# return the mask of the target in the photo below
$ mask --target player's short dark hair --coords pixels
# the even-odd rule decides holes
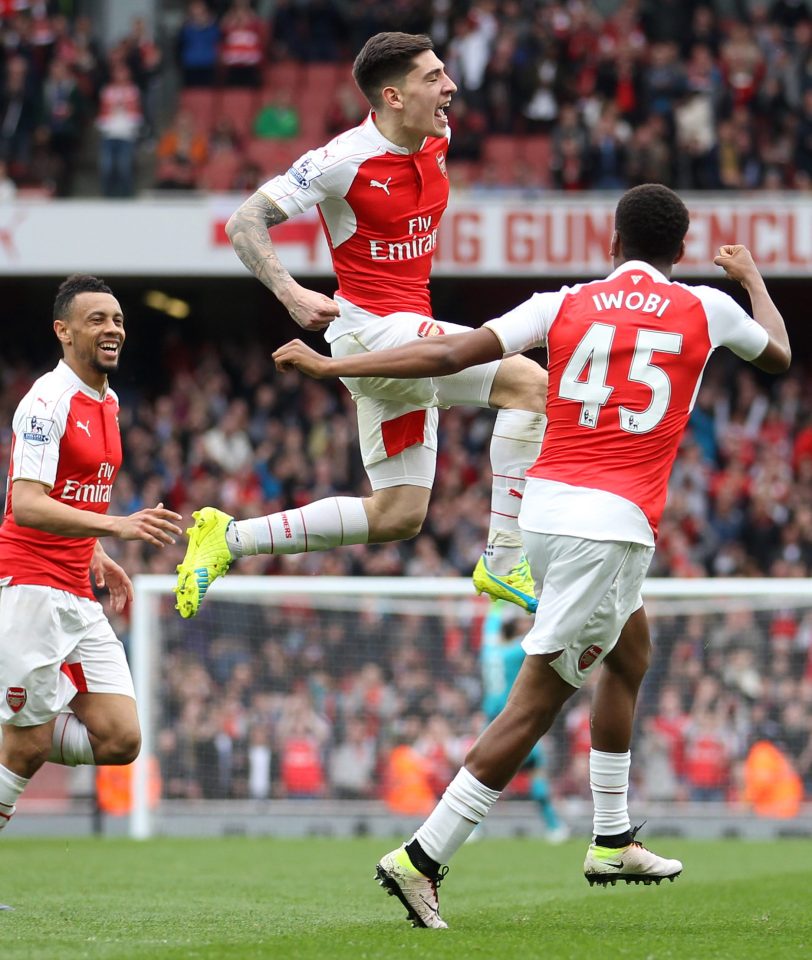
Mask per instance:
[[[91,275],[81,274],[74,274],[65,279],[59,286],[54,303],[53,316],[54,320],[65,318],[72,306],[74,298],[78,295],[85,292],[96,293],[104,293],[112,295],[112,290],[103,280]]]
[[[677,255],[689,227],[689,214],[686,206],[675,192],[661,184],[650,183],[637,186],[624,193],[617,205],[615,216],[615,227],[620,239],[624,256],[628,259],[638,259],[652,263],[672,263]]]
[[[353,76],[358,87],[373,107],[380,106],[380,93],[385,86],[400,83],[412,68],[415,57],[424,52],[434,48],[432,39],[428,35],[397,32],[381,32],[373,36],[366,42],[354,61]]]

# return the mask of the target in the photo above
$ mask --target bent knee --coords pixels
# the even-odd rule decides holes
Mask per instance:
[[[412,539],[420,533],[426,514],[415,512],[388,516],[383,518],[376,524],[374,532],[375,540],[379,542],[386,542]]]
[[[500,409],[520,409],[541,413],[545,413],[548,387],[548,375],[546,370],[538,363],[524,356],[512,356],[501,361],[488,399],[491,406]]]
[[[111,765],[126,765],[132,763],[139,755],[142,741],[140,731],[136,729],[120,732],[104,742],[99,752],[104,758],[103,763]]]

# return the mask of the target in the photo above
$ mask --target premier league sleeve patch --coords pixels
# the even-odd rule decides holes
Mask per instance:
[[[315,163],[311,156],[305,156],[288,170],[287,175],[289,179],[303,189],[307,189],[310,185],[312,181],[321,175],[322,171]]]
[[[23,441],[34,444],[46,444],[50,442],[50,433],[53,426],[53,420],[34,416],[26,418],[24,424]]]

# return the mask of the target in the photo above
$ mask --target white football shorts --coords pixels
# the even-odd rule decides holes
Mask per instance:
[[[581,687],[589,675],[613,649],[627,620],[643,604],[641,591],[654,551],[653,547],[637,543],[591,540],[557,534],[546,534],[522,530],[522,539],[536,584],[541,584],[538,608],[533,626],[521,644],[527,654],[550,654],[561,650],[560,656],[550,663],[566,682],[577,688]]]
[[[44,586],[20,584],[0,587],[0,723],[24,727],[46,723],[65,709],[79,692],[119,694],[135,698],[132,680],[122,644],[116,637],[100,603],[62,590]]]
[[[405,484],[432,488],[436,464],[438,409],[460,405],[488,407],[491,389],[500,361],[494,361],[444,377],[409,380],[378,378],[341,378],[356,402],[362,460],[374,490]],[[349,315],[362,321],[354,332],[343,335],[331,343],[332,356],[341,357],[395,347],[430,336],[467,332],[472,328],[450,323],[439,323],[419,314],[402,312],[383,317],[373,315],[337,297],[343,318]]]

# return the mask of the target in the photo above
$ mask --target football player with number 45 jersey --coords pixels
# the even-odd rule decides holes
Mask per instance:
[[[248,269],[275,294],[294,320],[307,331],[323,331],[334,358],[438,339],[467,328],[433,320],[428,278],[449,191],[446,163],[450,134],[446,111],[456,90],[426,36],[392,32],[370,37],[356,59],[352,74],[372,109],[363,123],[304,155],[287,171],[267,181],[231,216],[226,229],[236,252]],[[539,452],[545,423],[546,371],[523,356],[500,357],[446,377],[343,379],[356,404],[362,457],[372,490],[371,497],[331,497],[265,517],[237,520],[210,506],[195,512],[187,554],[178,569],[177,605],[182,617],[194,617],[210,584],[239,557],[258,554],[295,554],[351,544],[376,543],[412,538],[420,531],[427,512],[436,466],[438,410],[461,404],[498,409],[490,449],[493,478],[489,539],[474,572],[474,588],[534,612],[537,602],[516,519],[528,468]],[[316,207],[337,273],[338,289],[333,299],[299,285],[279,261],[272,240],[274,226]]]
[[[113,609],[120,613],[132,596],[132,584],[125,571],[106,554],[97,538],[107,536],[165,546],[182,532],[175,522],[182,518],[160,504],[125,517],[108,515],[113,485],[122,461],[117,397],[108,385],[108,374],[117,369],[125,338],[123,311],[107,285],[95,276],[75,275],[61,283],[54,304],[54,330],[64,353],[56,368],[37,379],[15,411],[4,520],[0,532],[0,831],[10,822],[19,796],[45,760],[67,765],[130,763],[139,754],[140,732],[132,682],[124,651],[93,592],[91,571],[97,587],[108,587]]]
[[[442,927],[436,892],[444,865],[481,821],[564,703],[601,664],[592,707],[590,777],[594,806],[594,835],[583,868],[590,885],[672,880],[683,870],[680,861],[658,857],[635,840],[627,805],[632,725],[637,693],[648,666],[651,644],[640,592],[651,560],[670,473],[709,356],[722,345],[762,370],[777,374],[789,368],[791,354],[786,328],[746,247],[724,245],[713,262],[750,294],[752,318],[730,296],[708,287],[687,285],[670,280],[673,265],[681,260],[690,216],[680,197],[662,185],[646,184],[626,192],[617,205],[611,252],[615,269],[607,278],[537,295],[479,330],[378,353],[343,359],[323,358],[296,340],[273,354],[279,370],[296,368],[313,376],[436,377],[542,345],[548,349],[548,428],[540,456],[529,471],[519,522],[539,597],[535,623],[522,644],[527,655],[506,706],[470,750],[461,769],[434,811],[408,844],[384,856],[378,866],[380,883],[402,900],[417,926]]]

